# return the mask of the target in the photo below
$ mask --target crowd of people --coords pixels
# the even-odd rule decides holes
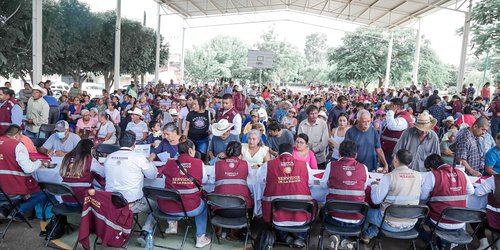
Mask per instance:
[[[500,194],[494,190],[500,183],[500,81],[492,93],[487,82],[477,94],[472,84],[456,94],[444,94],[426,82],[421,87],[414,84],[404,88],[376,88],[372,91],[351,86],[336,85],[299,92],[268,86],[244,86],[231,82],[215,86],[206,85],[188,86],[176,84],[172,80],[167,84],[160,83],[143,86],[134,81],[126,88],[110,92],[103,90],[102,97],[94,98],[82,91],[80,83],[75,83],[57,99],[52,94],[49,80],[33,87],[28,84],[16,95],[8,81],[0,90],[0,186],[6,194],[22,195],[26,201],[21,204],[21,214],[12,214],[12,208],[1,207],[0,217],[21,216],[45,199],[30,173],[49,164],[46,160],[30,160],[29,153],[36,153],[63,158],[60,173],[64,183],[83,182],[89,185],[73,185],[80,202],[84,201],[85,189],[92,188],[94,173],[105,179],[105,191],[122,193],[134,213],[149,213],[138,241],[144,247],[148,230],[152,229],[154,222],[150,209],[154,208],[171,215],[182,215],[182,207],[163,201],[147,200],[142,191],[144,178],[153,179],[164,175],[166,188],[180,190],[189,216],[196,217],[196,247],[203,247],[211,243],[206,234],[207,208],[197,187],[207,181],[204,165],[215,166],[215,192],[243,196],[249,209],[255,202],[246,183],[251,171],[256,171],[257,182],[265,186],[262,201],[263,220],[270,223],[270,203],[277,198],[312,200],[310,188],[313,183],[312,169],[325,169],[320,186],[329,190],[327,200],[369,201],[372,206],[366,219],[370,225],[361,238],[366,244],[378,234],[378,227],[398,233],[413,228],[415,220],[382,219],[385,209],[393,204],[414,205],[423,201],[431,208],[426,224],[435,225],[446,207],[466,207],[466,195],[489,196],[487,208],[488,226],[500,230]],[[290,215],[279,213],[271,216],[275,224],[286,226],[301,224],[309,218],[303,214]],[[109,155],[102,164],[93,158],[92,149],[101,144],[119,145],[121,149]],[[354,226],[366,222],[361,217],[334,214],[328,218],[330,223],[342,226]],[[278,239],[299,247],[305,244],[305,235],[278,232]],[[54,130],[37,148],[32,141],[38,138],[43,124],[54,124]],[[480,225],[477,234],[482,250],[490,244],[485,233],[486,225]],[[438,225],[445,230],[463,229],[465,224],[447,221]],[[150,148],[149,158],[134,152],[134,146],[147,144]],[[177,234],[177,221],[169,221],[166,234]],[[468,176],[484,178],[483,183],[475,190]],[[386,174],[379,181],[369,181],[370,171]],[[330,238],[334,247],[344,240],[333,234]],[[162,167],[155,167],[152,162],[168,159]],[[436,246],[444,249],[450,242],[436,241]],[[424,229],[420,234],[428,243],[430,236]],[[181,165],[193,179],[179,171]],[[232,230],[230,237],[238,237]]]

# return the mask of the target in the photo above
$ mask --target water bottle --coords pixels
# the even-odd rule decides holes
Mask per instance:
[[[148,250],[152,250],[154,249],[154,245],[153,236],[151,230],[149,230],[146,237],[146,245],[145,249]]]

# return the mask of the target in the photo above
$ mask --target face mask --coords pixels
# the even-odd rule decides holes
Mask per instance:
[[[56,134],[57,138],[61,140],[64,139],[65,135],[65,132],[56,132]]]

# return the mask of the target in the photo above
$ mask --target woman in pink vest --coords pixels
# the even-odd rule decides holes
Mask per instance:
[[[172,159],[167,162],[163,170],[165,177],[165,185],[166,189],[170,189],[177,190],[181,194],[184,206],[188,216],[195,217],[196,231],[196,247],[200,248],[210,244],[210,239],[205,235],[207,224],[207,211],[206,206],[201,197],[201,192],[189,177],[189,174],[200,187],[205,177],[203,163],[200,159],[194,158],[196,151],[194,143],[183,135],[179,140],[178,149],[179,155],[177,160]],[[157,205],[161,211],[170,215],[183,217],[184,213],[181,206],[171,201],[159,200]],[[169,226],[164,233],[168,234],[177,234],[177,221],[168,221]]]
[[[93,183],[94,177],[98,178],[104,175],[104,170],[100,163],[96,159],[92,157],[92,149],[94,145],[90,139],[84,139],[79,142],[73,150],[66,154],[62,161],[59,173],[63,180],[62,183],[71,187],[73,192],[78,200],[77,201],[71,196],[67,195],[62,197],[63,202],[77,206],[77,202],[83,202],[86,195],[86,191],[91,188],[93,188]]]
[[[500,236],[498,232],[500,231],[500,174],[495,174],[481,183],[481,185],[475,189],[475,196],[481,196],[488,195],[488,203],[486,207],[487,223],[489,227],[494,229],[497,231],[492,233],[494,239],[498,239],[493,244],[495,249],[500,249]],[[480,245],[485,247],[477,249],[485,249],[490,244],[485,236],[484,238],[480,238]],[[484,231],[484,228],[481,230]]]
[[[248,171],[249,171],[247,162],[241,159],[242,145],[238,142],[234,141],[228,143],[226,150],[226,158],[215,163],[215,188],[214,193],[233,195],[242,197],[245,199],[246,203],[247,212],[251,212],[254,204],[251,192],[247,185]],[[225,211],[224,216],[230,217],[235,216],[242,216],[240,215],[246,211],[236,210],[232,211]],[[240,234],[240,230],[231,230],[227,237],[229,239],[239,239]]]

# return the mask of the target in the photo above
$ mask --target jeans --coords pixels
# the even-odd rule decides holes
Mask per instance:
[[[494,139],[496,135],[499,131],[500,122],[500,118],[498,117],[493,117],[491,121],[491,134]]]
[[[289,233],[284,231],[276,230],[277,239],[282,242],[285,242],[287,237]],[[305,240],[306,236],[307,238],[307,233],[303,232],[299,233],[297,233],[297,237],[301,239]]]
[[[428,232],[422,227],[419,232],[419,237],[426,243],[430,242],[432,239],[432,235]],[[439,249],[446,249],[446,248],[450,243],[439,238],[438,239],[438,245]],[[426,218],[425,223],[428,226],[432,229],[436,225],[428,218]],[[443,229],[444,228],[439,228],[439,230],[444,231],[456,231],[455,229],[451,230]]]
[[[337,220],[330,216],[327,216],[324,221],[335,226],[340,227],[347,228],[351,228],[358,227],[364,223],[364,220],[361,220],[357,223],[349,223]],[[320,218],[323,219],[324,213],[324,208],[323,208],[320,213]],[[341,239],[345,239],[349,237],[346,237],[342,236]]]
[[[144,197],[134,202],[130,210],[134,213],[139,213],[144,212],[148,213],[148,216],[143,226],[142,227],[142,231],[148,231],[152,230],[152,227],[154,222],[154,218],[151,210],[148,204],[148,200]],[[157,205],[155,201],[150,199],[149,198],[149,203],[150,203],[153,210],[156,209]]]
[[[371,224],[367,230],[366,233],[369,237],[369,238],[373,238],[377,236],[379,232],[379,228],[382,223],[382,217],[383,217],[382,213],[380,209],[372,209],[370,208],[368,212],[368,222]],[[391,226],[384,222],[382,226],[382,230],[383,229],[390,232],[402,232],[411,230],[413,228],[403,228],[401,229],[395,228]]]
[[[206,232],[207,222],[208,215],[205,203],[201,200],[200,203],[199,207],[191,211],[188,211],[187,214],[190,217],[195,217],[196,231],[196,236],[199,237],[203,236]],[[181,212],[177,213],[168,213],[168,215],[176,216],[180,216],[180,217],[184,216],[184,212]]]
[[[206,154],[208,149],[208,146],[209,142],[208,137],[200,140],[195,140],[194,143],[196,147],[196,150],[202,154]]]
[[[30,198],[19,205],[19,209],[21,213],[21,214],[25,214],[28,211],[34,209],[35,206],[40,203],[45,203],[46,199],[46,198],[45,194],[42,191],[38,192],[32,193]]]

